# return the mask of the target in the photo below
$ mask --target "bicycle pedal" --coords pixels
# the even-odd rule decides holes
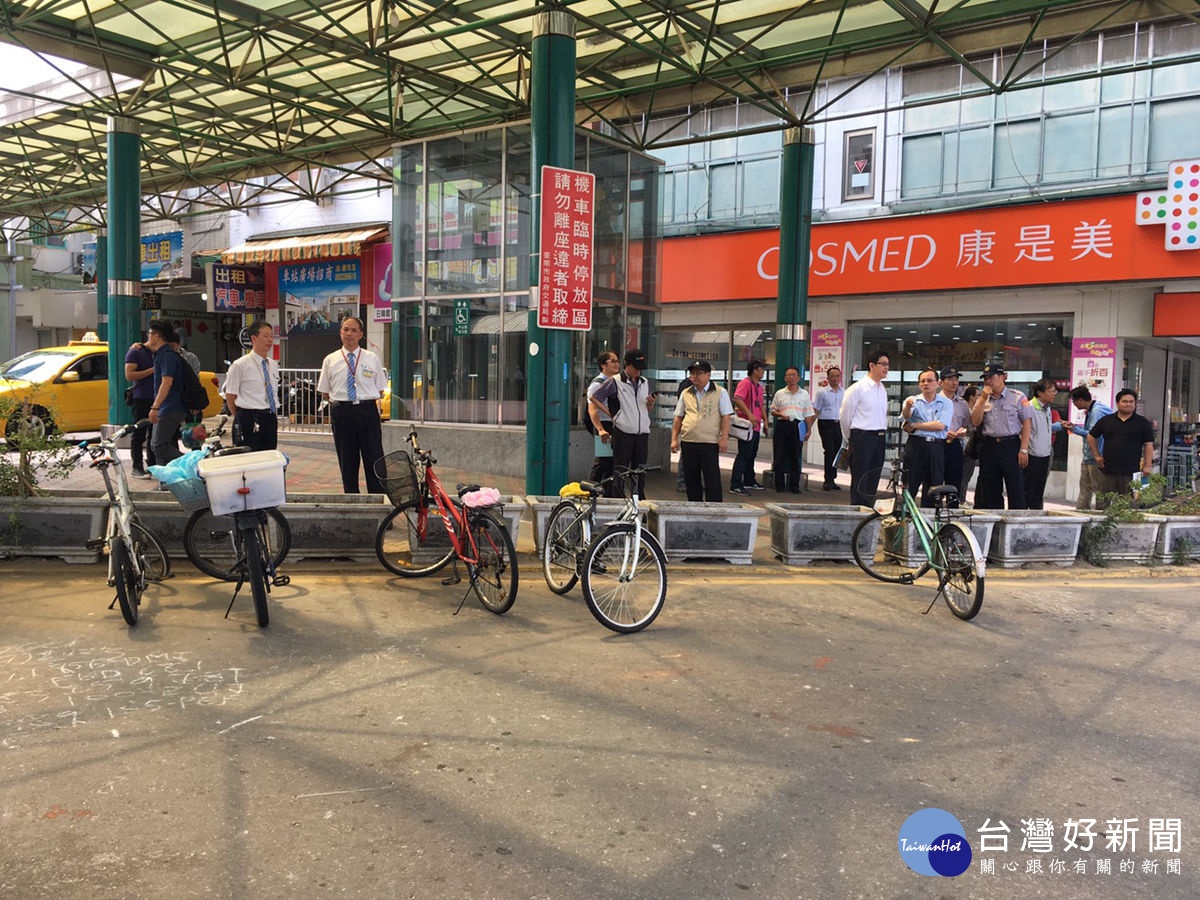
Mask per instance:
[[[105,542],[104,538],[93,538],[86,541],[84,545],[86,549],[96,551],[102,549],[104,546]]]
[[[900,583],[903,584],[910,585],[915,583],[915,579],[911,573],[906,573],[900,576]]]
[[[461,583],[462,579],[461,576],[454,575],[442,580],[441,584],[444,586],[449,586]]]
[[[290,583],[290,576],[284,575],[276,575],[272,580],[272,586],[288,586]]]

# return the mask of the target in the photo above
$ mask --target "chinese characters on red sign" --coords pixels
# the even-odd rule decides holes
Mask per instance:
[[[589,173],[543,166],[541,179],[540,264],[538,322],[540,327],[554,329],[591,330],[595,176]]]

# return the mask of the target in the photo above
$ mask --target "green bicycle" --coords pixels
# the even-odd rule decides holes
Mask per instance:
[[[852,553],[857,564],[869,575],[886,583],[911,584],[932,569],[938,576],[938,590],[925,613],[929,612],[939,597],[943,597],[952,613],[960,619],[969,620],[977,615],[983,602],[986,566],[985,557],[971,531],[961,522],[952,519],[950,503],[957,495],[956,487],[945,485],[934,488],[928,493],[934,503],[934,522],[930,522],[905,486],[901,466],[893,468],[886,495],[877,500],[874,511],[857,525],[852,536]]]

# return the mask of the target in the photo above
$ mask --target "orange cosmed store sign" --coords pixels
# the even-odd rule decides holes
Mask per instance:
[[[1029,204],[945,213],[814,224],[811,237],[808,293],[813,297],[925,291],[984,289],[997,287],[1200,278],[1200,253],[1172,253],[1164,249],[1162,234],[1136,225],[1136,195]],[[777,297],[779,231],[771,229],[663,240],[663,303]]]

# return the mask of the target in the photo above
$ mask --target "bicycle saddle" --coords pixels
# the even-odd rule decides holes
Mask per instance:
[[[476,484],[468,484],[460,483],[456,485],[458,497],[461,498],[467,493],[474,491],[478,491],[480,489],[480,485]]]
[[[957,498],[958,494],[957,488],[951,485],[940,485],[928,491],[928,496],[935,506],[941,506],[948,503]]]

